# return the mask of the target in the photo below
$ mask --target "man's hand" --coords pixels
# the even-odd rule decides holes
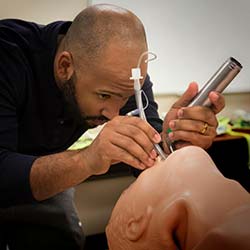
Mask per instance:
[[[146,122],[137,117],[117,116],[106,124],[96,138],[88,148],[82,150],[82,160],[91,173],[92,174],[102,174],[108,171],[109,167],[114,163],[123,162],[139,169],[144,169],[154,165],[157,155],[154,149],[154,143],[159,143],[161,140],[159,133]]]
[[[209,147],[212,143],[216,135],[216,130],[218,123],[215,115],[223,109],[225,105],[224,97],[220,94],[216,92],[212,92],[209,94],[209,98],[212,104],[211,107],[196,106],[192,107],[186,107],[197,93],[198,91],[198,86],[195,82],[191,83],[186,91],[180,98],[171,108],[164,120],[163,127],[162,136],[164,143],[164,148],[167,154],[169,150],[166,144],[167,135],[171,142],[178,141],[175,145],[177,149],[187,145],[196,145],[201,147],[205,149]]]

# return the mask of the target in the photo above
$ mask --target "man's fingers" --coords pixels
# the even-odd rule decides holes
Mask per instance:
[[[225,101],[224,97],[220,93],[212,91],[211,93],[210,91],[209,98],[212,104],[211,107],[212,111],[216,114],[220,112],[225,106]]]
[[[109,127],[109,125],[114,127],[114,129],[118,132],[121,130],[125,130],[127,131],[122,133],[124,134],[130,135],[131,132],[133,132],[129,130],[134,127],[136,129],[138,129],[137,132],[144,133],[150,139],[152,143],[158,143],[161,141],[161,137],[160,135],[150,124],[143,120],[137,117],[130,117],[126,116],[122,117],[118,116],[120,117],[115,117],[112,121],[107,124]]]
[[[112,144],[120,149],[121,149],[121,153],[118,153],[117,157],[121,159],[123,159],[123,161],[128,160],[128,154],[139,160],[141,162],[146,166],[150,167],[151,166],[154,164],[154,160],[151,158],[150,153],[151,152],[147,153],[143,147],[139,144],[132,138],[128,137],[124,138],[124,136],[119,134],[117,134],[111,141]],[[150,151],[154,150],[153,149],[153,144],[152,147]]]
[[[216,116],[215,116],[213,111],[210,108],[201,106],[195,106],[193,107],[186,108],[182,108],[178,111],[177,115],[180,120],[187,120],[200,121],[208,123],[211,126],[217,127],[218,124]],[[171,127],[171,123],[170,121],[170,125]]]

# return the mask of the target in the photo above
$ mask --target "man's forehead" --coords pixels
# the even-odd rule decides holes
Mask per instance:
[[[118,78],[116,79],[105,79],[98,81],[98,88],[100,92],[113,95],[118,97],[127,98],[133,95],[134,95],[134,81],[129,79],[124,79]],[[141,80],[141,85],[143,85],[144,81],[144,79]]]
[[[115,65],[110,65],[112,64],[106,65],[104,65],[100,67],[101,72],[103,72],[103,75],[107,77],[111,77],[117,81],[125,84],[133,84],[133,80],[131,80],[132,74],[132,69],[137,68],[137,65],[133,64],[134,63],[129,63],[129,61],[124,62],[123,64],[119,64],[118,60]],[[146,77],[147,73],[147,65],[148,64],[144,63],[140,65],[140,69],[142,78],[142,81],[144,81]]]
[[[103,50],[102,55],[100,58],[100,66],[109,70],[109,71],[119,75],[123,78],[127,76],[131,76],[131,68],[133,68],[137,67],[140,57],[145,50],[147,50],[145,45],[144,43],[134,42],[128,42],[124,44],[124,42],[122,45],[116,42],[116,40],[112,40],[107,47]],[[144,63],[139,66],[143,68],[142,71],[144,71],[147,67],[147,63]]]

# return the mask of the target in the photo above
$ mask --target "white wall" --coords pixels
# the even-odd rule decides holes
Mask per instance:
[[[81,10],[87,6],[87,0],[44,0],[40,1],[36,0],[0,0],[0,18],[17,18],[24,19],[44,24],[55,21],[60,20],[72,20]]]
[[[216,116],[221,117],[227,117],[232,118],[234,117],[234,113],[239,110],[242,110],[250,114],[250,93],[226,93],[225,95],[224,93],[225,101],[225,108]],[[169,110],[175,101],[176,102],[179,98],[179,96],[175,95],[168,95],[164,94],[166,95],[156,95],[155,98],[157,102],[159,105],[159,111],[160,115],[169,111]]]
[[[155,93],[164,93],[175,94],[181,93],[185,90],[188,83],[192,81],[197,81],[200,85],[204,84],[224,61],[230,56],[234,57],[240,61],[244,67],[242,71],[231,84],[227,90],[231,92],[250,92],[250,16],[250,0],[244,0],[155,0],[91,0],[92,4],[105,2],[119,5],[130,9],[140,17],[145,26],[150,50],[154,52],[158,55],[158,60],[150,63],[149,68],[149,72],[154,83]]]

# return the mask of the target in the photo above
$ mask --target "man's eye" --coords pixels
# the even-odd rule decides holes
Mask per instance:
[[[98,94],[98,95],[101,100],[105,100],[110,98],[110,95],[106,94]]]

